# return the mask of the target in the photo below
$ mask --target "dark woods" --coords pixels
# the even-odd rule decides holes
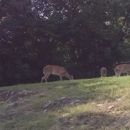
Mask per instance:
[[[107,68],[108,72],[108,76],[114,75],[113,66],[116,62],[120,63],[121,62],[130,60],[130,22],[130,1],[126,0],[122,1],[123,0],[114,1],[116,0],[97,0],[76,0],[74,1],[66,0],[2,0],[0,2],[0,86],[11,85],[21,83],[27,83],[40,82],[41,77],[43,76],[42,71],[43,67],[49,64],[64,66],[70,74],[73,74],[74,78],[91,78],[100,76],[100,69],[103,65]],[[50,76],[50,81],[57,77]]]

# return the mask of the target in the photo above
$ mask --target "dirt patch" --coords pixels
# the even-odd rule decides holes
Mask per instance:
[[[129,112],[125,112],[120,115],[118,115],[115,121],[111,123],[111,127],[112,126],[115,128],[120,128],[124,127],[126,130],[129,129],[130,129],[130,113]]]
[[[88,113],[90,114],[85,114],[77,116],[77,119],[80,123],[81,124],[90,128],[94,128],[93,127],[97,129],[99,129],[101,127],[105,127],[110,125],[111,123],[111,122],[115,121],[115,117],[110,116],[102,113]]]
[[[56,109],[54,108],[65,106],[77,104],[81,103],[81,101],[79,99],[67,97],[61,97],[60,99],[50,102],[46,103],[43,108],[44,112],[49,111],[47,110]]]
[[[12,113],[4,114],[0,114],[0,122],[6,122],[16,118],[17,117],[21,115],[22,115],[22,113],[14,112]]]
[[[31,91],[25,90],[26,89],[21,90],[17,90],[3,89],[5,90],[0,90],[0,101],[2,106],[2,103],[6,102],[7,106],[6,104],[6,107],[4,107],[4,111],[2,113],[1,111],[0,118],[0,122],[6,122],[14,119],[18,117],[23,114],[23,113],[16,111],[15,107],[16,109],[19,105],[21,100],[18,99],[24,99],[22,98],[28,97],[32,95],[33,95],[35,94]]]
[[[7,101],[15,102],[20,98],[22,98],[26,96],[31,96],[29,95],[35,94],[31,91],[23,90],[12,90],[6,89],[8,90],[1,90],[0,93],[0,102],[3,102],[9,100]]]

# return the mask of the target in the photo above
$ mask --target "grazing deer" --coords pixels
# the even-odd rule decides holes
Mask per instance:
[[[102,78],[103,77],[107,76],[107,69],[104,67],[103,66],[100,70],[100,74]]]
[[[69,74],[65,68],[60,66],[52,65],[48,65],[43,68],[43,72],[44,76],[41,78],[41,82],[43,82],[44,79],[46,83],[48,78],[51,74],[54,75],[58,75],[60,78],[60,80],[64,80],[61,78],[64,76],[71,80],[73,79],[73,76]]]
[[[115,74],[116,76],[120,76],[121,74],[126,73],[128,76],[130,73],[130,64],[120,64],[122,65],[117,65],[114,69]]]

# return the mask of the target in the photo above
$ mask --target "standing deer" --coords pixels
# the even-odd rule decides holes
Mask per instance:
[[[103,66],[100,70],[100,74],[102,78],[103,77],[107,76],[107,69],[104,67]]]
[[[48,78],[51,74],[54,75],[58,75],[60,78],[60,80],[63,80],[62,76],[63,77],[64,76],[71,80],[73,79],[73,76],[69,74],[65,68],[60,66],[52,65],[48,65],[43,68],[43,72],[44,76],[41,78],[41,82],[43,82],[45,80],[46,83]]]
[[[116,76],[120,76],[122,73],[126,73],[128,76],[130,73],[130,64],[120,64],[122,65],[117,65],[114,69],[115,74]]]

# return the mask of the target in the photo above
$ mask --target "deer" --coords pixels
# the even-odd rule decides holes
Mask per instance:
[[[65,68],[61,66],[52,65],[48,65],[43,68],[43,73],[44,75],[41,79],[41,83],[45,80],[46,83],[48,78],[51,74],[54,75],[58,75],[61,81],[63,80],[63,76],[68,78],[70,80],[74,79],[73,76],[74,75],[70,75]]]
[[[102,78],[103,77],[107,76],[107,69],[104,67],[103,66],[100,70],[100,74]]]
[[[117,65],[114,69],[115,75],[118,76],[119,76],[124,73],[125,74],[129,75],[130,73],[130,64],[120,64],[122,65]]]

